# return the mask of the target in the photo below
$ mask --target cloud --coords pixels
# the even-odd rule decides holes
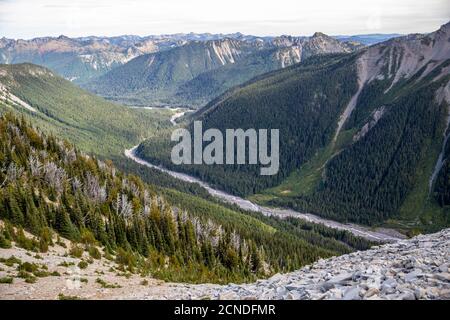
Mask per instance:
[[[268,35],[286,34],[301,35],[309,35],[317,31],[333,34],[351,34],[376,32],[393,33],[427,32],[437,29],[439,25],[448,21],[450,16],[450,0],[397,0],[393,2],[389,0],[316,0],[307,2],[295,0],[276,1],[272,0],[228,0],[224,2],[205,0],[133,0],[129,1],[121,0],[74,0],[70,2],[63,0],[0,0],[0,36],[28,38],[40,36],[65,34],[69,36],[136,34],[141,35],[186,32],[199,32],[226,33],[239,31],[247,34]]]
[[[368,17],[366,24],[368,30],[373,31],[377,31],[381,29],[382,29],[382,11],[380,8],[376,8],[372,14]]]

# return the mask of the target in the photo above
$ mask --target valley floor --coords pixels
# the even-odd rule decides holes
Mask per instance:
[[[324,225],[330,228],[348,231],[356,236],[364,238],[371,241],[380,242],[390,242],[400,240],[406,237],[394,229],[378,228],[373,229],[355,224],[346,224],[327,219],[308,213],[302,213],[289,209],[270,208],[258,205],[250,201],[215,189],[211,187],[206,183],[196,178],[186,174],[172,171],[162,167],[154,165],[147,161],[138,157],[136,154],[137,145],[131,149],[125,150],[125,156],[130,159],[141,165],[160,170],[180,180],[191,183],[197,183],[208,191],[212,195],[226,202],[236,205],[242,209],[252,211],[260,212],[268,216],[276,216],[282,218],[293,217],[310,222]]]
[[[237,285],[233,284],[225,285],[202,284],[198,285],[170,283],[134,274],[124,274],[119,271],[114,261],[104,259],[94,260],[84,269],[76,267],[82,259],[70,257],[67,249],[59,245],[53,245],[47,253],[35,254],[14,246],[9,249],[0,249],[0,280],[12,277],[12,284],[0,283],[0,299],[183,299],[340,299],[450,299],[450,228],[431,235],[424,235],[408,240],[404,240],[363,251],[319,261],[292,273],[275,275],[269,279],[250,284]],[[36,264],[54,275],[39,277],[35,283],[28,283],[23,279],[17,277],[17,264],[12,262],[12,256],[21,261]]]

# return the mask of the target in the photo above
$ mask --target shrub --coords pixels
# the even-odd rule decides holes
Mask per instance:
[[[5,260],[0,261],[3,262],[6,266],[11,267],[15,264],[19,264],[19,266],[22,262],[22,261],[14,256],[12,256]]]
[[[73,262],[70,262],[64,261],[59,264],[57,265],[59,266],[64,267],[68,268],[67,267],[75,265]]]
[[[85,269],[87,268],[89,264],[85,261],[83,261],[85,260],[81,261],[78,263],[78,267],[81,269]]]
[[[17,245],[18,246],[24,249],[32,251],[38,251],[39,245],[39,243],[34,239],[30,239],[25,236],[23,228],[19,228],[16,234],[14,239]]]
[[[121,286],[117,284],[110,284],[106,282],[100,278],[97,278],[96,281],[96,283],[100,284],[102,288],[121,288]]]
[[[106,259],[110,261],[114,261],[113,257],[110,252],[109,250],[105,250],[104,257]]]
[[[43,253],[47,252],[48,250],[48,243],[41,238],[39,241],[39,251]]]
[[[18,272],[17,277],[25,279],[26,278],[30,277],[30,274],[27,272],[23,270],[22,270]]]
[[[35,283],[37,280],[35,276],[34,276],[28,272],[24,270],[20,270],[17,275],[17,277],[25,279],[25,282],[28,283]]]
[[[12,284],[13,282],[13,278],[11,277],[3,277],[1,278],[0,279],[0,284]]]
[[[2,230],[2,233],[6,240],[12,241],[15,235],[14,228],[11,223],[7,222],[5,222],[5,225]]]
[[[29,276],[31,277],[25,278],[25,282],[28,283],[32,284],[35,283],[36,283],[37,279],[37,278],[33,276]]]
[[[48,250],[49,245],[51,245],[53,244],[52,239],[52,233],[50,229],[46,227],[41,230],[39,244],[39,248],[40,252],[47,252]]]
[[[92,232],[87,229],[82,229],[81,232],[81,243],[82,243],[89,246],[98,244]]]
[[[148,280],[144,279],[143,282],[142,280],[140,284],[144,286],[147,286],[149,284]]]
[[[33,272],[33,275],[37,277],[44,278],[42,277],[47,277],[51,274],[49,272],[41,270],[40,270]]]
[[[67,296],[61,293],[58,296],[58,300],[83,300],[80,297],[76,296]]]
[[[3,233],[4,232],[0,232],[0,248],[7,249],[8,249],[12,247],[11,242],[11,241],[6,238]]]
[[[126,266],[127,266],[131,269],[135,267],[136,265],[136,259],[132,253],[125,250],[121,248],[118,248],[116,255],[116,261],[119,265]]]
[[[18,270],[21,271],[23,270],[24,271],[32,273],[38,270],[39,268],[39,266],[33,263],[25,262],[18,266]]]
[[[88,247],[88,252],[91,257],[98,260],[101,259],[101,254],[97,247],[96,247],[92,245]]]
[[[77,258],[81,258],[83,254],[84,251],[82,247],[77,245],[72,245],[71,250],[70,248],[69,254],[73,257]]]

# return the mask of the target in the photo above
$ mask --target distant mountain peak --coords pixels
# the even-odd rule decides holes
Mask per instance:
[[[450,21],[448,22],[440,27],[440,29],[436,32],[439,32],[450,33]]]
[[[321,32],[315,32],[312,37],[313,38],[320,38],[322,37],[329,38],[331,37]]]

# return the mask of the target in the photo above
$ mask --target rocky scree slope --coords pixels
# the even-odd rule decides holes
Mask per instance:
[[[319,261],[311,265],[294,272],[286,274],[278,274],[266,280],[260,280],[254,284],[218,286],[207,285],[191,286],[181,286],[177,298],[188,299],[296,299],[333,299],[356,300],[365,299],[374,300],[378,299],[399,300],[432,299],[450,299],[450,228],[437,233],[429,235],[421,235],[408,240],[404,240],[370,249]],[[152,298],[146,295],[142,298]]]

